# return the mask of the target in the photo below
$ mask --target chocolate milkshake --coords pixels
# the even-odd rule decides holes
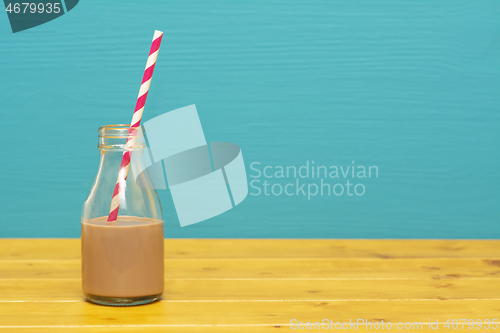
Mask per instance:
[[[150,301],[160,297],[164,289],[164,250],[163,221],[149,218],[119,216],[116,225],[107,225],[107,217],[103,217],[86,220],[82,220],[82,273],[83,291],[87,298],[98,303],[122,303],[126,305],[131,302],[137,304],[142,299]]]

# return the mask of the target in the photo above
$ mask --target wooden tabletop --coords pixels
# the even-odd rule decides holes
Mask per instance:
[[[430,331],[429,322],[438,322],[439,331],[461,331],[464,319],[470,320],[462,329],[468,331],[473,319],[477,330],[478,320],[500,320],[500,241],[432,240],[277,240],[165,239],[166,251],[165,292],[162,300],[152,304],[133,307],[106,307],[85,302],[81,291],[80,239],[0,239],[0,331],[13,332],[279,332],[314,324],[317,330],[320,322],[324,323],[322,328],[348,329],[349,321],[359,323],[357,331],[375,330],[374,325],[400,326],[421,322],[421,328],[413,327],[420,332]],[[489,331],[498,332],[491,323]],[[445,327],[447,319],[451,328]]]

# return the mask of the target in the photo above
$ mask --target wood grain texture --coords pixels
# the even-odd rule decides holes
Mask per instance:
[[[165,294],[161,301],[145,306],[121,308],[99,306],[85,302],[81,291],[79,239],[0,239],[0,331],[12,332],[173,332],[271,332],[280,329],[290,329],[290,319],[296,319],[302,322],[320,322],[327,318],[335,323],[361,319],[376,323],[423,322],[421,332],[430,331],[428,319],[439,320],[441,330],[446,319],[494,319],[498,317],[500,306],[500,241],[380,240],[166,240],[166,267]],[[359,331],[370,331],[369,327],[359,326]]]
[[[380,300],[407,300],[414,299],[437,300],[464,299],[481,299],[485,300],[500,299],[500,279],[479,280],[471,279],[435,280],[320,280],[312,278],[299,280],[263,279],[234,280],[222,279],[166,279],[163,301],[221,301],[230,299],[241,301],[264,300],[288,300],[292,301],[311,300],[320,300],[354,301],[362,299],[375,301]],[[12,302],[22,300],[28,302],[75,301],[82,299],[80,278],[70,279],[0,279],[0,302]]]
[[[166,239],[165,244],[165,258],[174,259],[235,258],[381,258],[500,258],[500,240],[375,240],[371,239],[349,240],[314,239],[316,240],[284,239]],[[15,260],[36,259],[80,259],[80,239],[0,239],[0,260],[11,259]],[[60,251],[63,246],[65,251]]]
[[[0,303],[0,313],[10,313],[1,317],[3,325],[38,325],[42,324],[61,325],[149,325],[182,325],[225,324],[240,325],[244,324],[265,325],[283,325],[293,318],[303,321],[321,321],[324,317],[343,322],[359,318],[365,318],[380,322],[381,320],[395,322],[403,321],[422,322],[427,321],[429,317],[441,320],[448,318],[495,318],[498,314],[497,306],[499,301],[471,300],[429,301],[416,300],[404,301],[382,301],[378,302],[366,301],[341,302],[331,301],[269,302],[234,302],[229,300],[225,302],[159,302],[146,306],[121,308],[96,306],[86,302],[41,304],[37,303]]]
[[[361,279],[453,279],[463,277],[486,279],[500,277],[499,261],[495,259],[455,258],[450,259],[430,258],[397,259],[349,258],[279,258],[258,259],[250,258],[219,258],[217,259],[166,259],[165,264],[165,273],[167,278],[186,279],[190,278],[203,279],[211,278],[244,279],[262,279],[269,278],[278,279],[296,278]],[[10,260],[0,261],[0,278],[34,278],[39,279],[66,278],[80,278],[80,261],[76,259],[70,260],[28,260],[16,261]]]

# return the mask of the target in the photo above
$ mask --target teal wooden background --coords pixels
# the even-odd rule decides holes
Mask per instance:
[[[132,113],[153,30],[163,30],[165,35],[144,115],[145,121],[169,110],[192,104],[197,105],[207,140],[239,143],[247,166],[256,160],[264,165],[302,165],[308,160],[327,165],[378,165],[380,178],[365,181],[366,194],[359,197],[323,197],[249,196],[240,206],[222,215],[190,227],[180,228],[168,191],[160,193],[164,210],[166,237],[279,237],[344,238],[498,238],[500,231],[500,1],[117,1],[83,0],[69,14],[36,28],[12,35],[5,12],[0,14],[0,109],[2,129],[0,175],[0,237],[79,237],[81,208],[95,174],[98,160],[97,127],[107,124],[128,122]]]

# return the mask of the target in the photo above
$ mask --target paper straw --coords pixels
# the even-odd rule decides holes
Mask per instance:
[[[137,132],[136,128],[140,126],[140,124],[147,96],[156,62],[160,46],[162,40],[163,32],[155,30],[153,39],[147,62],[142,81],[129,131],[126,144],[125,151],[123,154],[119,172],[111,203],[110,212],[107,221],[112,222],[116,221],[120,206],[120,198],[124,195],[125,187],[125,182],[127,178],[132,153],[131,151]]]

